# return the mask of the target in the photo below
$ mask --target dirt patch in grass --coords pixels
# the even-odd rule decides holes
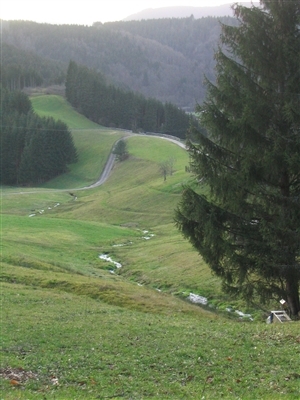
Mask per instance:
[[[31,371],[27,371],[22,368],[12,368],[8,367],[6,368],[0,368],[0,376],[5,379],[10,381],[10,382],[13,386],[17,386],[21,384],[26,382],[31,379],[36,380],[38,379],[38,375],[35,373]]]

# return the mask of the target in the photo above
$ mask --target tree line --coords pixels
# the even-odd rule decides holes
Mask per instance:
[[[1,148],[1,154],[0,183],[8,185],[27,185],[40,184],[57,176],[66,171],[69,164],[77,161],[77,155],[71,134],[65,123],[60,121],[56,121],[52,118],[42,118],[33,112],[31,103],[27,95],[19,91],[11,91],[5,88],[0,85],[1,105],[1,128],[0,132]]]
[[[135,132],[147,132],[166,133],[171,134],[180,138],[185,138],[186,132],[190,124],[191,117],[175,105],[168,102],[164,104],[156,99],[150,98],[146,98],[142,95],[115,86],[107,82],[103,74],[79,65],[75,61],[70,61],[67,73],[66,82],[66,98],[77,110],[88,118],[95,122],[105,126],[114,127],[131,130]]]

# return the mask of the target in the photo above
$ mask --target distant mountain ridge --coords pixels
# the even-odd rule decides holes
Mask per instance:
[[[229,16],[196,18],[191,16],[184,18],[165,18],[110,22],[105,23],[97,22],[92,26],[39,24],[31,21],[3,21],[0,36],[2,47],[1,67],[5,67],[6,73],[1,76],[11,88],[33,86],[41,83],[47,86],[64,82],[69,62],[71,60],[103,74],[107,82],[115,85],[120,88],[133,91],[165,103],[170,102],[187,111],[193,111],[196,104],[204,101],[206,93],[205,78],[213,82],[215,78],[215,65],[214,52],[217,48],[221,32],[221,24],[234,26],[238,24],[238,19]]]
[[[214,50],[217,46],[219,36],[221,31],[220,22],[231,25],[237,22],[231,17],[211,17],[196,19],[188,17],[137,21],[123,21],[107,23],[95,23],[92,27],[71,25],[59,25],[43,24],[27,21],[3,21],[0,36],[2,47],[2,62],[9,74],[17,70],[22,74],[24,69],[37,71],[45,83],[51,84],[62,82],[70,60],[102,73],[108,81],[124,89],[129,89],[160,101],[172,103],[183,109],[192,111],[197,103],[204,101],[206,88],[203,82],[204,76],[214,81]]]
[[[197,19],[210,16],[212,17],[233,16],[232,5],[235,2],[217,6],[202,7],[182,6],[166,7],[156,8],[152,8],[146,9],[134,14],[128,16],[122,21],[143,20],[151,19],[172,18],[184,18],[192,16]],[[241,4],[247,7],[251,7],[252,4],[258,7],[259,2],[245,2]]]

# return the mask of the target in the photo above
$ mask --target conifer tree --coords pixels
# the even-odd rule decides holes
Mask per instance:
[[[128,156],[127,144],[125,140],[123,139],[122,139],[118,141],[115,146],[113,152],[117,157],[118,161],[124,161]]]
[[[234,13],[239,22],[237,26],[222,26],[221,43],[216,55],[217,83],[207,82],[207,99],[198,109],[200,122],[207,129],[207,138],[195,129],[191,128],[192,133],[198,144],[188,143],[191,160],[191,167],[196,179],[194,187],[188,187],[184,190],[181,202],[176,211],[176,223],[183,234],[199,252],[215,274],[222,278],[224,289],[248,299],[259,298],[266,300],[284,298],[288,303],[291,314],[295,316],[300,312],[299,295],[300,265],[300,51],[300,0],[261,0],[260,7],[247,8],[240,5],[233,5]],[[209,196],[201,194],[201,185],[209,189]]]
[[[79,103],[77,94],[77,90],[76,85],[77,87],[78,72],[78,68],[77,64],[73,61],[70,61],[67,72],[66,81],[65,86],[66,84],[66,88],[65,92],[67,100],[75,107],[78,107],[78,103]]]
[[[184,111],[180,109],[172,103],[166,103],[164,106],[164,121],[163,132],[176,136],[185,140],[186,136],[187,127],[189,126],[189,117]]]

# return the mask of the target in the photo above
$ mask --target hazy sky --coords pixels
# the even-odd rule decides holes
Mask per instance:
[[[142,0],[0,0],[0,18],[4,20],[27,20],[57,24],[69,24],[92,25],[93,22],[99,21],[103,22],[120,20],[132,14],[148,8],[156,8],[172,6],[193,6],[197,7],[204,6],[212,6],[237,2],[237,0]]]

